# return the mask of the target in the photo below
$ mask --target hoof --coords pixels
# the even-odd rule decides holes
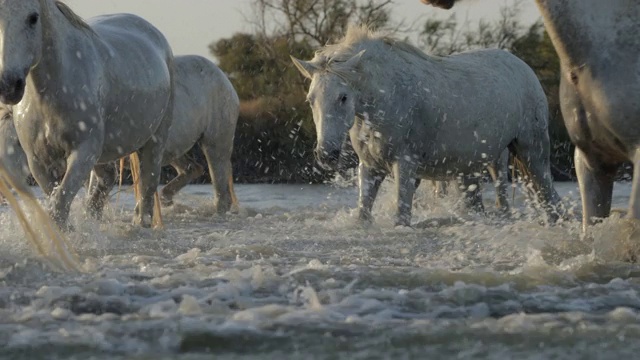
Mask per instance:
[[[406,216],[398,216],[395,221],[394,224],[395,227],[400,227],[398,226],[407,227],[411,227],[411,218]]]
[[[219,201],[221,202],[215,202],[214,205],[215,213],[218,215],[222,216],[227,214],[227,212],[231,211],[232,206],[232,202]]]
[[[169,207],[174,205],[174,203],[172,199],[161,197],[161,206],[165,207]]]
[[[374,219],[370,212],[360,212],[358,216],[358,222],[364,225],[368,225],[374,222]]]
[[[138,216],[134,217],[133,221],[133,225],[139,226],[143,228],[151,228],[152,224],[151,217],[147,215],[147,216],[140,217]]]
[[[75,227],[69,223],[67,221],[66,223],[60,224],[58,224],[59,229],[63,232],[66,233],[71,233],[76,231]]]
[[[410,222],[401,221],[397,221],[394,223],[394,227],[397,228],[411,228],[411,226]]]

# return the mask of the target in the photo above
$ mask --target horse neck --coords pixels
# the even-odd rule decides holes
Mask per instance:
[[[400,104],[411,106],[410,99],[414,99],[416,93],[420,93],[437,83],[447,83],[442,81],[442,77],[447,75],[443,72],[440,64],[432,58],[416,59],[412,62],[413,66],[407,67],[406,63],[397,53],[385,52],[376,56],[376,64],[370,64],[356,81],[351,83],[352,88],[358,89],[359,100],[356,104],[356,114],[363,119],[365,113],[369,114],[368,119],[374,122],[383,123],[389,122],[393,124],[397,120],[387,116],[378,117],[373,114],[384,114]],[[385,69],[385,73],[381,74],[374,71],[376,69]],[[401,66],[384,66],[392,63],[404,64]]]
[[[38,89],[44,88],[48,88],[50,83],[59,83],[59,79],[63,78],[67,75],[64,70],[65,68],[69,69],[73,62],[76,61],[78,56],[77,51],[72,49],[72,45],[86,36],[83,32],[72,25],[69,21],[57,8],[56,3],[52,0],[40,0],[42,11],[41,10],[42,32],[42,52],[40,62],[30,71],[30,79]]]

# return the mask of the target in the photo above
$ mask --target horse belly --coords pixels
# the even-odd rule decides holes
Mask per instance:
[[[436,180],[447,180],[455,178],[461,174],[473,174],[482,173],[489,164],[498,160],[503,152],[506,148],[506,144],[500,142],[496,143],[492,143],[479,141],[461,141],[453,144],[438,143],[423,149],[414,155],[414,159],[418,164],[417,171],[421,178]]]
[[[105,136],[102,155],[99,161],[112,161],[138,150],[145,144],[150,141],[162,123],[169,99],[169,92],[158,92],[158,97],[154,97],[136,96],[140,99],[140,103],[130,102],[122,102],[123,106],[113,108],[110,114],[106,115],[105,124]],[[144,106],[146,103],[148,107]]]
[[[163,154],[163,162],[165,165],[187,153],[195,145],[202,135],[204,130],[200,125],[201,121],[200,120],[201,116],[194,114],[181,112],[179,113],[174,112],[173,122],[169,130],[169,133]]]

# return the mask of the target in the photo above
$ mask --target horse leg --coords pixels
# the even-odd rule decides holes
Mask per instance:
[[[636,219],[640,219],[640,148],[637,148],[634,153],[633,160],[634,167],[632,189],[630,196],[629,210],[626,216],[627,218]]]
[[[186,155],[185,155],[169,163],[178,171],[178,175],[167,184],[161,191],[161,201],[163,206],[169,206],[173,204],[173,198],[175,194],[192,181],[199,177],[203,172],[204,170],[202,166],[189,160]]]
[[[593,224],[595,218],[604,218],[609,216],[611,208],[613,186],[615,171],[615,167],[606,166],[576,147],[574,155],[574,161],[582,203],[582,216],[583,214],[582,227],[583,233],[586,233],[588,226]],[[635,182],[632,191],[632,200],[635,193],[636,188]],[[636,171],[634,167],[634,182],[636,179]]]
[[[442,198],[446,196],[447,194],[447,189],[448,181],[438,181],[432,180],[431,182],[434,188],[434,196],[437,198]]]
[[[92,174],[92,179],[90,187],[90,197],[87,205],[89,209],[90,215],[97,219],[101,219],[103,214],[104,207],[109,195],[115,184],[117,176],[116,163],[109,163],[107,164],[101,164],[94,167]]]
[[[138,153],[140,164],[140,176],[139,181],[140,199],[135,208],[134,223],[143,227],[151,227],[153,218],[153,214],[154,196],[157,190],[159,182],[161,168],[163,147],[164,141],[160,141],[156,136],[155,142],[153,138],[143,146]]]
[[[393,165],[393,170],[395,181],[396,203],[396,215],[395,226],[410,226],[411,222],[411,214],[414,194],[417,187],[415,173],[415,166],[405,161],[398,161]]]
[[[225,146],[208,144],[203,142],[201,146],[207,161],[210,175],[215,194],[214,207],[218,214],[224,214],[231,210],[231,206],[236,198],[232,186],[233,177],[231,160],[232,150],[232,146]]]
[[[361,162],[360,161],[358,168],[358,185],[359,189],[358,208],[358,217],[360,221],[369,222],[373,220],[371,211],[380,187],[386,176],[384,173],[376,169],[370,167]]]
[[[479,177],[468,175],[462,175],[457,179],[459,188],[464,194],[464,201],[465,207],[479,213],[484,213],[485,210],[482,199],[482,194],[480,190],[479,182]]]
[[[61,228],[69,229],[68,219],[71,205],[75,197],[89,175],[97,160],[99,151],[101,144],[99,141],[91,140],[87,140],[74,150],[71,153],[66,160],[67,164],[66,171],[60,185],[54,188],[51,197],[51,213],[52,217]]]
[[[50,196],[54,189],[55,184],[57,180],[48,167],[35,160],[28,162],[30,171],[35,180],[43,191],[46,196]]]
[[[525,176],[531,184],[534,195],[547,214],[549,222],[553,223],[559,219],[560,215],[565,216],[562,209],[556,207],[561,204],[561,200],[553,184],[553,180],[550,169],[550,160],[549,137],[546,129],[538,134],[534,134],[527,139],[517,139],[512,142],[509,149],[516,155],[516,161],[520,161],[524,167],[523,171]]]
[[[509,204],[507,198],[507,192],[508,176],[507,172],[508,168],[509,152],[505,150],[498,160],[490,163],[487,168],[492,178],[496,192],[496,207],[502,212],[508,212],[509,208]]]

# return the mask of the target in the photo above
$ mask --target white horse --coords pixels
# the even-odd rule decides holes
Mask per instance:
[[[67,226],[70,206],[75,196],[93,168],[99,178],[110,175],[114,160],[133,152],[139,152],[141,163],[142,201],[136,205],[135,223],[150,227],[154,194],[158,184],[162,154],[173,111],[173,86],[174,68],[172,51],[165,37],[148,22],[134,15],[120,14],[97,17],[86,23],[58,0],[0,0],[0,101],[13,106],[17,134],[27,156],[30,170],[38,183],[50,198],[52,216],[61,226]],[[96,193],[93,198],[96,202],[102,194]]]
[[[191,55],[175,57],[175,101],[173,119],[163,151],[162,164],[174,166],[179,175],[170,181],[160,192],[163,205],[171,205],[175,194],[186,185],[201,175],[204,170],[202,166],[191,160],[187,154],[196,144],[200,146],[207,160],[210,175],[215,194],[214,205],[218,213],[223,214],[230,210],[232,205],[237,202],[233,187],[233,181],[231,160],[236,126],[239,114],[239,98],[233,86],[225,74],[212,62],[201,56]],[[98,182],[99,191],[106,197],[113,187],[113,183]],[[93,211],[101,215],[103,201]]]
[[[636,0],[536,0],[547,30],[561,61],[562,70],[560,99],[563,118],[569,134],[575,146],[575,164],[582,200],[584,233],[595,218],[606,218],[610,213],[615,172],[624,161],[631,161],[634,165],[633,182],[627,217],[640,220],[640,103],[639,99],[640,89],[640,5]],[[422,0],[422,2],[450,9],[457,0]]]
[[[390,173],[394,175],[397,204],[396,225],[410,225],[412,202],[418,179],[445,180],[456,179],[464,185],[471,184],[486,166],[496,168],[502,152],[508,148],[523,165],[541,204],[552,222],[559,216],[553,208],[561,200],[553,187],[549,161],[548,108],[545,94],[533,71],[517,57],[500,50],[475,51],[442,58],[429,56],[412,46],[371,32],[365,28],[350,28],[341,42],[323,47],[310,62],[292,59],[301,73],[312,80],[307,98],[312,108],[317,134],[316,156],[323,163],[336,163],[344,139],[348,132],[359,159],[359,219],[370,220],[372,205],[383,179]]]

